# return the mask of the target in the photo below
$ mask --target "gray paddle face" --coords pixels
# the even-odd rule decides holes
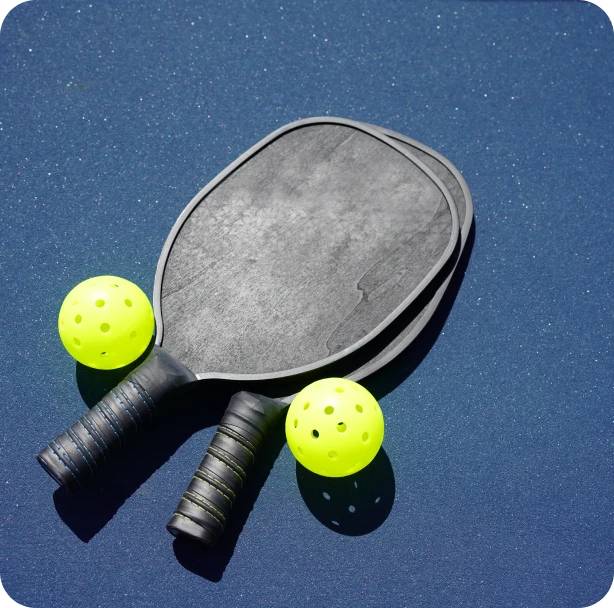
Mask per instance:
[[[426,166],[432,155],[379,133],[373,128],[340,119],[312,119],[285,126],[255,146],[209,184],[188,206],[170,234],[158,267],[154,300],[158,329],[157,342],[201,377],[268,378],[297,374],[314,369],[350,354],[373,339],[420,295],[455,252],[460,232],[456,206],[447,188],[435,173],[450,172],[442,163],[431,162],[434,172]],[[460,184],[446,176],[452,187]],[[422,152],[424,163],[415,156]]]

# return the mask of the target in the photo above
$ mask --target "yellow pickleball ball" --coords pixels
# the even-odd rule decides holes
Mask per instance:
[[[364,468],[373,460],[380,448],[384,437],[384,421],[381,409],[377,401],[364,387],[350,380],[339,378],[330,378],[312,383],[296,395],[288,410],[285,427],[288,444],[294,456],[307,469],[317,474],[328,477],[340,477],[352,474]]]
[[[151,340],[155,325],[153,309],[145,293],[135,284],[119,277],[111,276],[98,276],[84,281],[71,290],[64,300],[59,313],[58,328],[61,340],[66,349],[77,361],[89,367],[106,370],[120,368],[134,361],[145,351]]]

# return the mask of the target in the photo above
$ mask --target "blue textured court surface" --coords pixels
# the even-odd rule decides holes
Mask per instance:
[[[614,575],[613,375],[614,215],[614,34],[605,13],[584,2],[419,2],[336,0],[312,2],[83,1],[35,0],[18,6],[6,19],[0,34],[0,92],[2,152],[0,179],[0,391],[1,407],[0,578],[11,597],[27,606],[297,606],[438,606],[585,607],[605,596]],[[168,231],[192,196],[231,161],[277,127],[302,117],[335,115],[381,125],[422,141],[445,154],[463,172],[474,196],[476,228],[464,279],[456,283],[441,313],[415,348],[366,383],[380,400],[387,426],[379,473],[368,482],[393,505],[368,534],[336,533],[318,502],[321,488],[298,471],[287,446],[283,446],[260,492],[219,551],[209,555],[172,539],[164,527],[213,433],[222,406],[206,401],[178,416],[169,440],[161,432],[139,446],[115,475],[74,500],[63,495],[35,461],[36,453],[86,409],[97,382],[66,355],[56,333],[56,315],[64,295],[79,281],[98,274],[116,274],[137,282],[151,295],[156,262]],[[341,518],[352,495],[335,496]]]

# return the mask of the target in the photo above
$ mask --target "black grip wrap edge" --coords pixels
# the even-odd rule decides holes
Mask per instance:
[[[61,434],[38,454],[37,459],[40,464],[59,485],[73,492],[96,473],[110,458],[144,429],[156,415],[161,401],[171,391],[197,379],[195,375],[160,347],[154,346],[147,358],[120,383],[65,432]]]
[[[195,472],[174,513],[166,527],[173,536],[187,536],[203,543],[210,548],[214,547],[225,529],[233,507],[262,446],[279,415],[288,406],[282,402],[248,392],[240,392],[233,396],[202,462]]]

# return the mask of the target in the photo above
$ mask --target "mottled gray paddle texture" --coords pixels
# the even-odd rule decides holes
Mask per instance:
[[[286,133],[256,153],[204,197],[185,222],[171,250],[163,280],[161,305],[165,328],[163,347],[194,371],[245,374],[270,373],[308,365],[348,348],[375,328],[400,306],[441,258],[451,239],[452,223],[450,208],[441,190],[423,170],[398,151],[370,135],[344,125],[313,124]]]
[[[462,177],[456,175],[451,169],[451,163],[442,157],[437,158],[437,153],[417,142],[409,143],[408,139],[402,136],[386,130],[381,131],[401,145],[432,170],[448,189],[452,195],[456,205],[460,222],[461,235],[461,243],[456,255],[457,261],[464,248],[473,219],[473,205],[468,188]],[[449,274],[435,294],[409,322],[379,352],[371,351],[370,360],[352,373],[351,377],[356,380],[362,379],[383,365],[406,347],[420,331],[423,326],[431,317],[444,294],[456,266],[454,265]],[[462,186],[459,180],[464,181]]]

